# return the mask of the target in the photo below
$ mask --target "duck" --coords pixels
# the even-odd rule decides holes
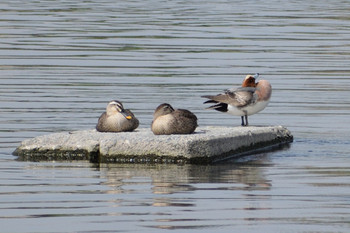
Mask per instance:
[[[154,134],[157,135],[183,134],[192,134],[195,130],[198,125],[197,122],[197,118],[195,114],[188,110],[184,109],[174,109],[171,105],[167,103],[163,103],[158,106],[155,110],[153,120],[151,125],[151,129]]]
[[[135,130],[139,125],[139,121],[129,109],[124,109],[123,104],[119,101],[115,100],[111,100],[108,104],[106,108],[106,112],[102,113],[98,120],[98,122],[96,126],[96,130],[100,132],[126,132]]]
[[[231,88],[224,91],[224,93],[212,96],[213,95],[206,95],[201,97],[209,99],[203,103],[205,104],[209,103],[214,104],[206,109],[213,109],[222,112],[237,116],[241,116],[241,126],[248,126],[248,116],[255,114],[261,111],[266,108],[269,103],[271,96],[272,92],[272,88],[270,83],[266,80],[260,80],[256,83],[256,79],[260,77],[258,73],[254,75],[246,75],[242,83],[242,86],[236,89]]]

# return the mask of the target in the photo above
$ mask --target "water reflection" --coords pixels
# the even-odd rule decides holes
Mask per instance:
[[[225,207],[220,204],[215,206],[206,202],[215,199],[218,201],[229,202],[239,200],[245,202],[258,197],[245,194],[256,191],[262,192],[270,190],[271,186],[271,181],[266,178],[265,169],[270,166],[266,161],[266,156],[262,154],[259,159],[254,162],[248,161],[235,164],[219,164],[210,166],[188,165],[147,165],[125,164],[101,164],[99,169],[106,180],[103,184],[111,188],[107,193],[118,195],[122,194],[129,195],[130,199],[123,200],[118,202],[117,206],[151,206],[155,209],[156,213],[152,212],[152,215],[160,215],[152,221],[141,224],[141,226],[160,229],[195,229],[221,227],[220,221],[224,221],[223,217],[219,214],[216,220],[210,219],[211,214],[202,217],[199,212],[206,209],[210,212],[220,209],[226,212],[234,209],[237,211],[254,211],[268,208],[254,204],[246,204],[234,207],[229,205]],[[145,198],[137,199],[132,199],[133,197],[142,194]],[[228,220],[234,216],[227,216]],[[265,200],[267,197],[260,196]],[[152,195],[148,192],[151,191]]]
[[[140,184],[145,183],[152,183],[152,192],[155,194],[172,194],[184,192],[192,192],[202,189],[189,184],[214,183],[231,184],[220,188],[217,187],[213,189],[220,190],[268,190],[271,185],[268,179],[266,179],[264,173],[265,165],[258,163],[252,165],[247,162],[243,163],[223,165],[225,164],[205,166],[195,165],[181,165],[165,164],[155,165],[121,164],[100,164],[99,169],[105,175],[107,180],[104,184],[114,189],[108,192],[123,193],[133,191],[123,187],[130,181],[134,184],[138,184],[138,178],[147,177],[146,180],[139,180]]]

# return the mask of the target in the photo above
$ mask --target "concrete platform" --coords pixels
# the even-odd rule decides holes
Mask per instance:
[[[88,130],[56,133],[40,136],[30,139],[24,140],[19,147],[15,150],[13,154],[18,156],[22,160],[38,161],[45,160],[88,160],[92,162],[140,163],[195,163],[202,164],[209,163],[224,159],[240,156],[247,154],[253,153],[257,150],[269,148],[292,142],[293,137],[290,131],[284,127],[280,126],[258,127],[251,126],[247,127],[226,127],[209,126],[205,127],[197,127],[195,134],[185,135],[154,135],[149,128],[140,128],[133,132],[113,133],[101,133],[94,130]]]

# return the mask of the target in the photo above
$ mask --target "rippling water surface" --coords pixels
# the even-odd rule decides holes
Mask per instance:
[[[151,232],[169,230],[186,232],[348,232],[350,225],[350,156],[350,93],[350,6],[347,1],[223,1],[163,1],[159,0],[141,1],[71,1],[8,1],[0,2],[0,224],[2,232]],[[227,88],[239,85],[246,74],[258,72],[273,85],[273,94],[270,105],[262,112],[249,118],[252,125],[284,125],[294,133],[295,142],[282,150],[253,155],[241,159],[208,166],[91,164],[86,162],[20,162],[11,154],[23,139],[54,132],[93,128],[109,100],[119,99],[139,117],[142,127],[149,127],[154,109],[162,102],[169,102],[176,108],[188,108],[198,116],[200,125],[239,125],[241,119],[204,109],[200,95],[218,93]]]

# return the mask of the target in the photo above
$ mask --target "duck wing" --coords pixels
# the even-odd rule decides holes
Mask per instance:
[[[105,111],[104,113],[102,113],[98,120],[98,122],[96,126],[96,130],[100,132],[105,132],[106,130],[106,128],[105,123],[107,119],[107,115]]]
[[[178,109],[173,113],[181,117],[183,117],[191,119],[197,121],[197,119],[196,115],[191,112],[191,111],[184,109]]]
[[[231,89],[225,90],[225,93],[214,96],[201,96],[204,98],[208,98],[209,100],[203,103],[224,103],[230,105],[232,105],[238,107],[243,107],[251,103],[254,99],[254,93],[256,89],[257,88],[249,87],[242,87],[244,88],[240,88],[233,90]]]

